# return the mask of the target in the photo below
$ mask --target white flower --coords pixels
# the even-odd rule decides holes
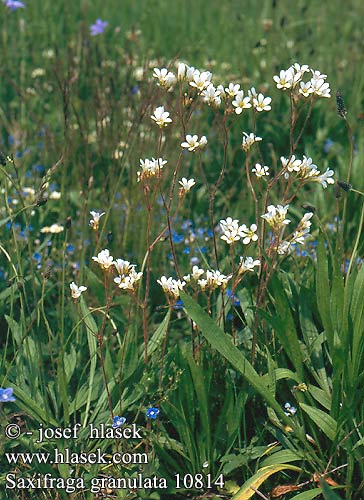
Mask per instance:
[[[238,272],[239,275],[243,274],[246,272],[254,272],[254,267],[258,267],[262,264],[261,263],[259,259],[254,260],[252,257],[245,257],[247,258],[240,257],[240,262]]]
[[[181,143],[181,147],[187,149],[192,152],[202,148],[207,144],[207,140],[205,136],[203,136],[199,139],[198,140],[198,135],[186,135],[186,139],[185,142]]]
[[[325,188],[326,188],[328,184],[334,184],[334,178],[333,180],[334,171],[328,168],[327,168],[326,172],[316,177],[312,177],[312,179],[311,180],[315,182],[320,182],[324,189]]]
[[[294,416],[297,411],[297,409],[293,406],[290,405],[290,403],[286,402],[284,406],[284,407],[286,411],[284,412],[286,416]]]
[[[210,270],[206,271],[206,277],[207,285],[210,289],[214,289],[221,286],[224,288],[226,287],[228,282],[231,278],[231,274],[230,276],[226,276],[219,271],[218,270],[214,271],[215,270],[209,271]],[[201,283],[200,282],[205,280],[199,280],[199,284]]]
[[[132,264],[128,261],[119,258],[113,261],[113,264],[115,268],[119,275],[127,275],[134,270],[135,266],[136,265]]]
[[[223,233],[221,237],[222,240],[226,241],[226,243],[230,245],[238,241],[246,235],[243,231],[243,226],[239,226],[239,220],[233,220],[230,216],[225,220],[220,220],[220,226]]]
[[[76,299],[80,297],[83,292],[87,290],[87,287],[80,285],[82,286],[78,286],[73,282],[71,283],[70,284],[71,294],[72,298]]]
[[[53,223],[50,227],[48,226],[43,227],[40,231],[42,233],[46,233],[57,234],[63,231],[65,227],[56,223],[54,225]]]
[[[256,87],[252,87],[252,88],[248,90],[248,95],[250,99],[257,98],[258,96],[258,94],[255,88]]]
[[[161,171],[163,167],[168,161],[161,158],[156,159],[152,158],[151,160],[147,159],[144,160],[140,159],[140,165],[142,170],[137,172],[138,182],[147,178],[154,177],[161,177]]]
[[[200,268],[196,265],[194,265],[192,269],[192,275],[191,273],[192,278],[196,281],[204,274],[204,270]]]
[[[262,140],[262,138],[260,137],[255,136],[255,134],[253,133],[248,134],[244,132],[243,131],[243,136],[242,147],[245,152],[248,152],[252,145],[256,142],[258,142]]]
[[[151,115],[152,120],[154,120],[159,127],[162,128],[166,126],[170,123],[172,122],[172,120],[169,116],[169,112],[168,112],[164,110],[164,106],[160,106],[155,109],[153,115]]]
[[[201,94],[203,97],[204,102],[207,102],[209,106],[219,107],[221,103],[220,90],[216,89],[211,83],[207,88],[202,91]]]
[[[230,97],[235,97],[238,93],[240,90],[240,84],[229,83],[228,87],[225,88],[225,90],[226,94]]]
[[[200,72],[199,70],[195,70],[193,73],[193,77],[191,81],[190,82],[190,86],[197,88],[198,91],[201,92],[208,87],[211,83],[212,73],[208,71]]]
[[[276,248],[278,254],[281,255],[288,253],[291,249],[291,242],[285,241],[281,241]]]
[[[223,85],[221,84],[220,83],[217,87],[217,91],[221,92],[220,93],[220,97],[222,98],[226,98],[226,93]]]
[[[266,97],[261,93],[259,93],[257,97],[253,99],[253,103],[254,107],[258,112],[271,110],[271,108],[270,104],[272,100],[270,97]]]
[[[253,173],[259,178],[266,176],[269,176],[269,167],[267,166],[262,166],[258,162],[252,170]]]
[[[258,236],[256,233],[257,229],[257,225],[256,224],[252,224],[249,229],[244,223],[241,227],[243,234],[243,244],[247,245],[248,244],[253,241],[255,241],[254,242],[258,240]]]
[[[273,228],[278,229],[285,225],[289,224],[290,220],[285,218],[289,207],[289,205],[284,206],[280,205],[275,206],[269,204],[267,213],[260,217],[264,218]]]
[[[179,180],[179,183],[181,186],[180,190],[185,194],[189,192],[192,187],[196,184],[194,179],[192,178],[188,180],[187,180],[184,176],[180,182]]]
[[[177,75],[178,81],[183,81],[186,75],[186,73],[187,67],[185,63],[181,62],[178,64]]]
[[[157,79],[158,80],[158,84],[159,86],[168,88],[172,87],[175,83],[176,82],[176,78],[174,74],[167,69],[165,68],[160,69],[156,68],[154,68],[154,70],[153,77]]]
[[[99,221],[102,216],[105,215],[105,212],[91,211],[90,212],[92,218],[89,223],[91,227],[95,230],[97,230],[99,227]]]
[[[206,288],[208,284],[207,280],[205,279],[200,279],[199,281],[198,279],[198,284],[200,287],[203,292]]]
[[[273,79],[276,83],[277,88],[280,89],[287,89],[292,88],[293,84],[294,73],[290,67],[288,70],[281,70],[278,77],[278,75],[273,76]]]
[[[281,159],[282,167],[290,173],[294,171],[299,172],[301,167],[302,161],[298,159],[295,158],[295,155],[292,155],[291,157],[287,159],[282,156],[280,159]]]
[[[193,67],[192,66],[190,67],[186,65],[186,79],[189,83],[190,82],[193,80],[195,72],[198,71]]]
[[[49,198],[55,200],[59,200],[61,197],[61,192],[56,191],[52,191],[49,196]]]
[[[300,93],[305,97],[307,97],[314,92],[314,89],[312,88],[311,81],[306,82],[306,83],[301,81],[300,83],[300,87],[299,92]]]
[[[310,83],[314,94],[320,97],[324,97],[328,98],[331,97],[330,92],[330,88],[329,83],[325,82],[326,81],[322,78],[312,78]]]
[[[137,285],[141,278],[143,273],[142,272],[138,272],[138,274],[134,269],[134,265],[131,266],[133,266],[128,275],[124,275],[120,276],[114,278],[114,282],[117,284],[120,289],[126,290],[135,291]]]
[[[235,111],[236,114],[241,114],[244,108],[245,109],[251,108],[250,97],[248,96],[244,97],[244,91],[242,90],[236,94],[235,98],[236,99],[232,101],[232,105],[236,108]]]
[[[110,268],[113,263],[113,258],[110,254],[109,250],[108,249],[104,249],[96,256],[98,257],[93,256],[92,259],[100,265],[102,269],[106,270]]]
[[[161,285],[163,290],[166,294],[174,299],[178,299],[180,292],[180,290],[184,290],[183,289],[186,284],[185,281],[181,282],[180,280],[176,280],[171,277],[167,278],[163,275],[157,282]]]

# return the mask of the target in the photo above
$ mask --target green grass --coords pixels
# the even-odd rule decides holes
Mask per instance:
[[[219,221],[230,216],[249,226],[265,212],[266,183],[254,180],[256,203],[245,174],[258,160],[276,175],[291,148],[289,95],[278,90],[271,78],[296,61],[327,73],[333,97],[316,101],[294,155],[311,157],[322,172],[332,167],[336,180],[346,180],[352,154],[351,185],[363,192],[363,15],[363,2],[267,1],[115,1],[45,2],[27,0],[26,9],[9,12],[1,2],[0,149],[8,159],[1,167],[0,258],[0,387],[13,387],[17,402],[0,404],[0,424],[18,423],[22,431],[82,424],[78,440],[40,443],[25,434],[13,441],[0,437],[1,488],[10,469],[4,452],[50,451],[56,446],[91,453],[99,446],[104,453],[145,451],[149,458],[143,474],[167,477],[168,491],[116,491],[114,498],[201,498],[201,491],[175,489],[174,474],[210,474],[215,481],[222,472],[228,482],[224,491],[212,487],[213,494],[237,500],[253,497],[252,485],[267,497],[276,486],[295,486],[282,499],[339,498],[361,500],[364,489],[363,442],[363,284],[362,195],[312,183],[302,186],[290,203],[288,216],[294,229],[304,214],[303,204],[315,206],[307,255],[276,256],[267,228],[259,229],[259,243],[228,247],[215,231]],[[238,116],[198,104],[188,84],[169,93],[156,86],[152,68],[168,66],[174,72],[176,60],[212,71],[214,84],[239,82],[245,91],[253,86],[272,98],[272,111],[255,117],[248,109]],[[235,304],[218,290],[202,293],[191,287],[182,295],[184,306],[176,309],[173,299],[165,295],[156,279],[190,273],[194,257],[205,270],[218,268],[226,275],[233,274]],[[128,259],[145,273],[135,294],[120,291],[91,258],[107,247],[115,258]],[[114,415],[122,415],[143,430],[141,442],[92,441],[87,438],[87,424],[111,424]],[[138,466],[75,464],[72,477],[122,477],[138,474]],[[167,158],[161,181],[137,182],[140,158]],[[68,465],[19,464],[22,477],[39,473],[67,479],[70,473]],[[179,154],[186,133],[208,136],[208,146],[203,153]],[[240,282],[236,273],[240,255],[262,259],[262,272],[247,273]],[[160,133],[149,117],[160,104],[171,113],[173,124]],[[91,491],[76,492],[34,491],[34,498],[93,498]],[[247,156],[241,149],[242,132],[255,130],[264,140]],[[283,203],[287,183],[282,178],[269,188],[267,204]],[[178,199],[178,179],[194,177],[197,184],[185,198]],[[104,34],[90,38],[89,27],[98,17],[109,22]],[[335,93],[340,88],[347,108],[347,122],[336,113]],[[70,299],[70,281],[89,287],[78,302]],[[98,232],[89,227],[90,210],[104,211]],[[43,233],[41,229],[57,222],[65,227],[59,234]],[[145,410],[154,405],[161,410],[157,421],[146,419]],[[297,121],[295,138],[304,125],[308,103]],[[4,498],[24,498],[23,493],[4,489]],[[286,401],[298,409],[293,417],[283,413]],[[46,198],[53,190],[62,194],[59,199]],[[172,238],[163,230],[168,226],[178,234]],[[184,103],[184,91],[193,101]],[[329,481],[322,486],[319,474]],[[173,174],[177,182],[172,195]]]

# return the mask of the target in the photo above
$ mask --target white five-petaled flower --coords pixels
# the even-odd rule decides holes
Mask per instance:
[[[235,100],[232,101],[232,105],[235,107],[235,113],[237,114],[241,114],[243,110],[243,109],[247,109],[252,107],[249,96],[244,96],[244,91],[240,89],[235,96]]]
[[[188,151],[195,151],[204,147],[207,143],[207,141],[206,136],[201,136],[200,140],[199,138],[198,140],[198,135],[191,135],[187,134],[185,142],[181,142],[181,147],[185,149],[188,149]]]
[[[243,136],[242,147],[245,152],[248,152],[252,145],[256,142],[262,141],[262,138],[257,136],[253,133],[248,134],[245,132],[243,132]]]
[[[40,232],[42,233],[46,233],[57,234],[63,231],[65,226],[55,223],[50,226],[46,226],[41,229]]]
[[[112,266],[114,262],[109,250],[108,249],[104,249],[96,256],[98,257],[93,256],[92,259],[93,260],[99,264],[102,269],[107,270]]]
[[[154,68],[153,77],[157,79],[158,81],[158,85],[162,87],[170,88],[174,85],[176,81],[176,77],[175,76],[172,72],[168,71],[168,69],[164,68],[158,69],[160,68]]]
[[[260,217],[264,218],[274,229],[280,229],[284,225],[290,224],[290,220],[286,219],[286,215],[289,207],[289,205],[284,206],[280,205],[276,206],[272,205],[267,206],[268,212]]]
[[[192,178],[187,180],[184,176],[181,181],[179,181],[180,186],[181,184],[180,192],[180,196],[189,192],[192,187],[196,184],[195,180]]]
[[[254,267],[258,267],[262,264],[261,263],[259,259],[254,260],[252,257],[245,257],[247,258],[240,257],[240,262],[238,272],[239,276],[247,272],[254,272]]]
[[[73,299],[78,299],[81,295],[83,292],[87,290],[87,287],[80,285],[82,286],[77,286],[73,281],[70,285],[71,295]]]
[[[258,240],[258,236],[256,233],[257,229],[257,225],[256,224],[252,224],[249,229],[244,223],[241,227],[242,228],[243,236],[243,244],[247,245],[248,244],[253,241],[254,242]]]
[[[166,127],[170,122],[171,124],[172,120],[169,116],[169,112],[165,111],[164,106],[159,106],[154,110],[154,114],[152,116],[151,114],[151,119],[155,121],[157,125],[161,128]]]
[[[194,70],[193,75],[193,76],[190,82],[190,86],[194,87],[200,92],[201,92],[208,87],[211,83],[212,73],[208,71],[205,71],[201,72],[198,70]]]
[[[98,230],[100,218],[104,215],[105,215],[105,212],[91,211],[90,212],[92,218],[89,223],[91,227],[95,230]]]
[[[227,87],[224,89],[226,94],[230,97],[235,97],[240,90],[240,84],[229,83],[228,87]]]
[[[135,267],[135,264],[132,264],[128,261],[127,261],[120,258],[113,261],[113,264],[116,270],[119,274],[120,275],[126,275],[133,271]]]
[[[258,96],[253,98],[253,105],[257,112],[265,111],[269,111],[272,109],[271,108],[270,104],[272,100],[270,97],[266,97],[261,93],[259,93]]]
[[[267,166],[263,166],[258,163],[256,163],[254,168],[252,170],[253,173],[259,178],[266,176],[269,176],[269,167]]]
[[[293,85],[294,73],[291,67],[287,70],[281,70],[279,74],[274,76],[273,75],[273,79],[276,83],[277,88],[280,89],[287,89],[292,88]]]

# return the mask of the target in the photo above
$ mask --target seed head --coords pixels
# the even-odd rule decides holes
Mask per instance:
[[[347,111],[345,107],[344,100],[340,90],[338,90],[336,94],[336,97],[337,111],[340,117],[345,118]]]

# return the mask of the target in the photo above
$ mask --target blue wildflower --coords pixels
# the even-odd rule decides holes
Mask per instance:
[[[190,247],[187,246],[183,251],[184,254],[190,254]]]
[[[174,305],[173,308],[173,309],[178,310],[183,309],[184,305],[184,304],[182,300],[177,300]]]
[[[102,21],[101,19],[97,19],[95,23],[90,26],[90,32],[91,36],[96,36],[104,33],[105,30],[108,24],[108,22],[106,21]]]
[[[8,388],[4,389],[0,388],[0,402],[4,403],[5,402],[13,402],[15,401],[15,397],[13,395],[13,388]]]
[[[124,417],[116,416],[113,418],[113,422],[112,427],[115,428],[119,428],[123,426],[126,421],[126,418]]]
[[[3,0],[4,5],[10,9],[10,11],[14,11],[20,8],[25,8],[25,4],[23,2],[16,0]]]
[[[286,416],[294,416],[297,411],[297,409],[293,406],[291,406],[289,402],[286,402],[284,406],[284,407],[286,411],[284,412]]]
[[[146,417],[152,419],[156,419],[160,411],[159,409],[154,407],[151,407],[146,410]]]
[[[139,89],[138,85],[134,85],[131,90],[131,94],[134,95],[138,93]]]

